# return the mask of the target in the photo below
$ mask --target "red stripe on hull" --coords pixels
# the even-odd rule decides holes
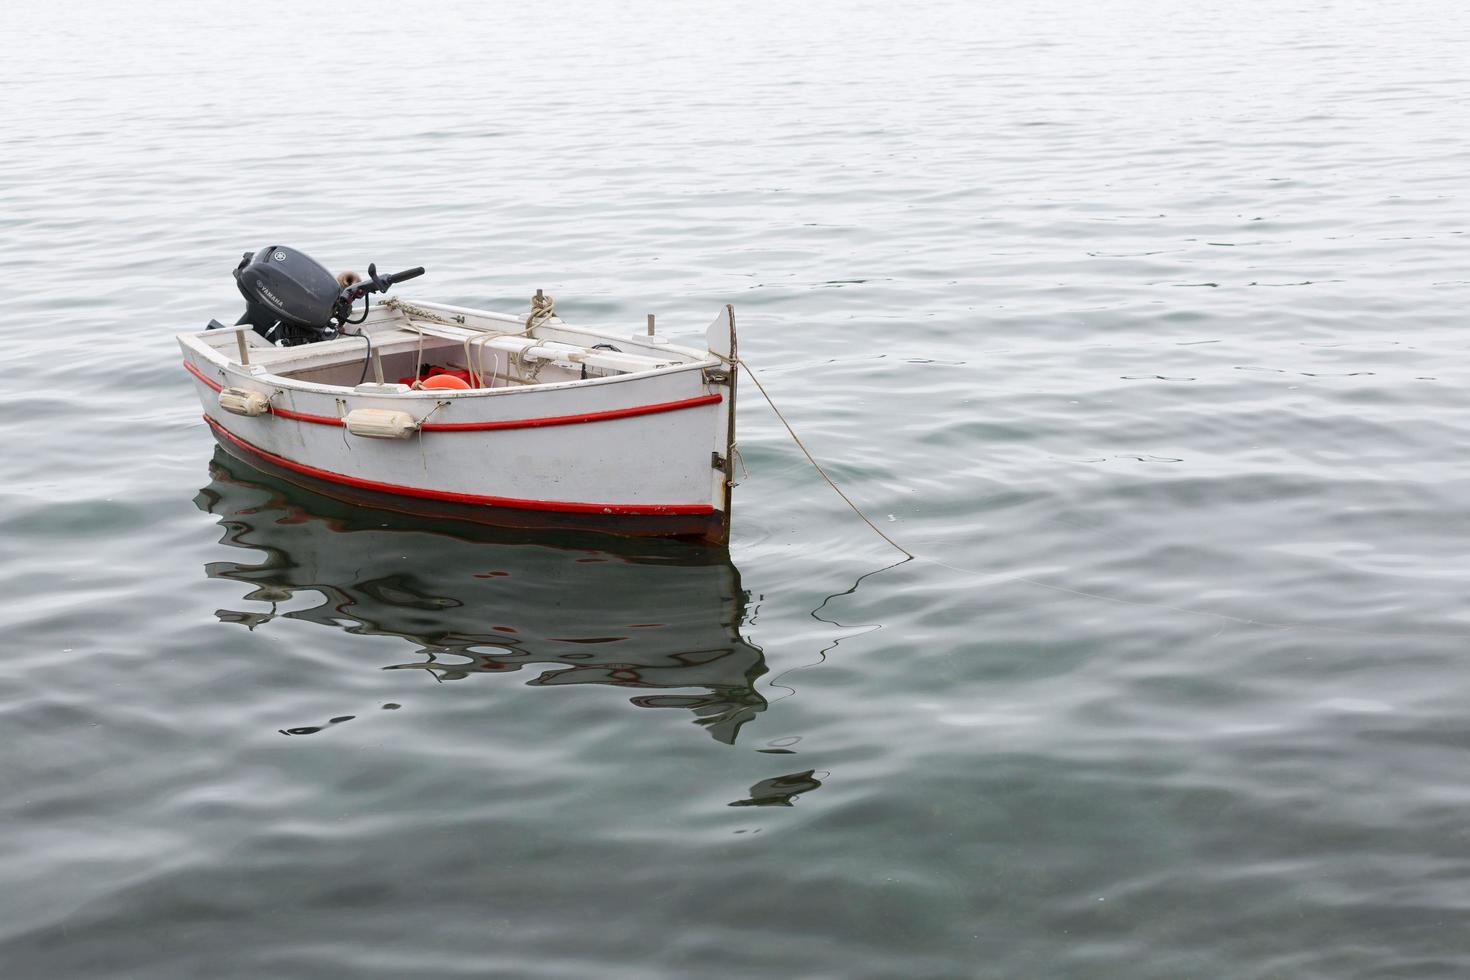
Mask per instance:
[[[714,514],[714,508],[707,504],[678,504],[656,505],[543,501],[478,495],[405,486],[362,479],[317,468],[282,457],[254,445],[230,432],[206,414],[205,420],[217,435],[240,449],[281,468],[316,479],[377,493],[471,505],[583,515],[700,516]]]
[[[268,413],[284,418],[316,424],[341,427],[345,424],[342,419],[301,413],[271,405]],[[183,365],[192,375],[218,393],[224,386],[203,374],[198,368],[188,361],[183,361]]]
[[[182,362],[185,369],[200,381],[213,390],[217,392],[221,391],[223,386],[218,382],[210,378],[204,374],[193,364],[186,360]]]
[[[596,422],[669,412],[718,403],[724,399],[721,394],[715,393],[681,400],[571,415],[513,420],[454,423],[425,423],[421,426],[424,431],[488,431],[555,426]]]
[[[270,414],[287,419],[321,425],[340,427],[345,425],[343,419],[339,418],[327,417],[297,412],[272,405],[270,409]]]

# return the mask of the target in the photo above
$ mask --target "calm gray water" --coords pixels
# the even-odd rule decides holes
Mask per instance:
[[[658,5],[103,4],[10,4],[0,74],[0,266],[5,284],[0,495],[0,976],[11,977],[617,977],[1420,978],[1470,976],[1470,371],[1467,367],[1470,15],[1459,3],[999,3]],[[832,475],[918,560],[902,563],[821,484],[747,384],[739,417],[746,465],[730,550],[474,532],[345,507],[216,455],[171,335],[239,312],[230,271],[242,251],[277,240],[341,267],[429,267],[411,295],[514,311],[544,287],[569,320],[694,335],[725,301],[736,305],[744,353]]]

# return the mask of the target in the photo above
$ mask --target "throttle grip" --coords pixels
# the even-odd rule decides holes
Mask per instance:
[[[397,283],[422,276],[425,272],[424,267],[415,267],[410,269],[384,277],[390,283]]]

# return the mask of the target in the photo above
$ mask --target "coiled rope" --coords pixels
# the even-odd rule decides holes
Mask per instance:
[[[555,306],[553,298],[539,289],[531,299],[531,312],[525,322],[525,329],[528,333],[537,326],[555,316]]]

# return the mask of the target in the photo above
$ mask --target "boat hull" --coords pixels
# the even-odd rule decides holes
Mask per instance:
[[[460,501],[438,494],[421,495],[374,488],[355,478],[331,474],[285,460],[234,437],[208,417],[204,417],[220,446],[229,456],[263,472],[307,490],[353,506],[399,514],[493,527],[534,531],[551,530],[633,537],[678,539],[723,545],[728,542],[728,525],[722,512],[695,514],[601,514]]]
[[[592,527],[613,533],[695,538],[717,543],[728,542],[734,397],[733,316],[728,309],[709,331],[710,353],[686,349],[655,369],[555,383],[459,390],[411,391],[401,386],[329,384],[307,372],[276,367],[283,355],[271,348],[257,357],[228,357],[217,335],[182,335],[179,342],[207,423],[217,441],[234,456],[316,490],[413,513],[456,514],[463,520],[516,527]],[[399,439],[355,424],[356,418],[391,416],[400,420]],[[308,348],[302,357],[328,357]]]

